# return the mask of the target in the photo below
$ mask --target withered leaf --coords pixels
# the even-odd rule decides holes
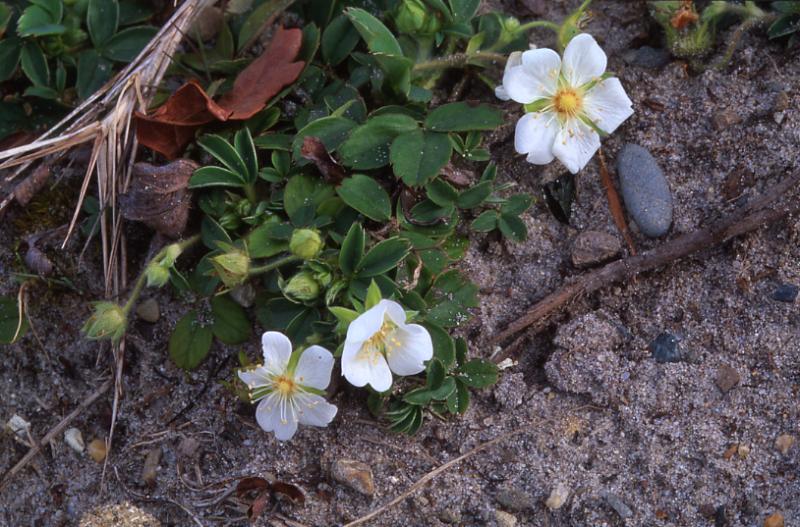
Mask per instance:
[[[337,163],[327,150],[321,140],[316,137],[306,136],[303,141],[301,149],[301,155],[314,163],[326,181],[333,184],[337,184],[341,183],[345,175],[343,168]]]
[[[134,164],[130,190],[120,197],[120,204],[123,216],[128,220],[139,221],[170,238],[177,238],[182,234],[186,226],[192,194],[186,187],[192,174],[199,166],[191,160],[180,159],[163,166],[157,166],[142,162]]]
[[[272,485],[273,492],[287,497],[295,504],[303,505],[305,502],[305,496],[301,489],[295,485],[279,481],[275,481]]]
[[[220,98],[219,102],[214,102],[197,82],[192,80],[176,91],[164,104],[149,115],[135,113],[137,139],[140,143],[172,159],[177,158],[193,137],[198,127],[214,121],[245,120],[262,110],[268,101],[297,79],[304,67],[304,61],[294,61],[302,45],[302,30],[278,28],[267,49],[238,75],[231,90]]]
[[[247,515],[250,521],[253,522],[258,519],[265,510],[271,501],[271,493],[268,491],[264,491],[257,496],[252,502],[248,509]]]
[[[237,496],[241,498],[253,491],[258,491],[259,493],[270,489],[270,484],[266,479],[259,477],[245,477],[237,483],[236,492]]]
[[[452,163],[448,163],[442,168],[441,173],[442,177],[457,187],[468,187],[473,184],[476,178],[474,172],[466,169],[456,167]]]
[[[51,174],[50,166],[44,162],[38,166],[33,172],[15,186],[13,193],[16,200],[21,206],[26,206],[33,198],[45,185]]]

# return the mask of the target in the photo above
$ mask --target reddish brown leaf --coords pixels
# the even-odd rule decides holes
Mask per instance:
[[[294,62],[302,43],[302,31],[296,28],[290,29],[278,28],[267,49],[238,75],[231,91],[222,96],[219,102],[220,106],[232,112],[229,119],[248,119],[261,110],[269,100],[297,79],[305,64],[301,61]]]
[[[301,155],[314,163],[326,181],[333,184],[337,184],[341,183],[345,176],[344,171],[328,152],[323,143],[318,138],[310,136],[305,136],[301,150]]]
[[[279,481],[275,481],[272,485],[273,492],[287,497],[295,504],[303,505],[305,502],[305,494],[295,485]]]
[[[137,139],[143,145],[164,155],[170,160],[178,157],[191,140],[199,127],[214,121],[241,120],[250,118],[262,109],[268,101],[297,79],[304,66],[304,61],[294,61],[302,42],[302,31],[298,29],[287,29],[279,28],[265,52],[239,73],[230,92],[224,94],[218,103],[214,102],[196,81],[191,80],[179,89],[160,107],[149,115],[135,113]]]
[[[623,236],[627,244],[632,255],[636,256],[637,252],[634,242],[627,225],[619,195],[611,179],[605,160],[602,149],[598,150],[600,170],[601,181],[606,190],[610,210],[616,226]]]
[[[123,216],[128,220],[139,221],[168,237],[173,238],[179,237],[186,227],[191,199],[187,186],[189,179],[198,166],[195,162],[185,159],[180,159],[163,166],[156,166],[146,163],[136,163],[133,168],[133,174],[130,190],[120,197],[120,204]]]
[[[271,501],[271,493],[268,491],[264,491],[257,496],[252,502],[247,512],[249,520],[253,522],[258,519],[265,510]]]
[[[245,477],[237,483],[236,492],[237,496],[241,498],[245,496],[250,492],[255,491],[262,492],[270,489],[270,484],[266,479],[259,477]]]

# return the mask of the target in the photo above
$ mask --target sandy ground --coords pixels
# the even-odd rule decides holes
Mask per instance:
[[[183,374],[165,358],[169,330],[184,309],[165,292],[156,297],[163,314],[156,324],[134,321],[127,346],[123,396],[113,450],[103,478],[103,466],[56,440],[0,494],[0,526],[69,526],[94,507],[129,501],[167,525],[247,525],[243,512],[221,494],[238,477],[257,475],[297,484],[307,495],[304,507],[281,503],[256,524],[271,525],[337,525],[356,519],[398,495],[430,470],[501,434],[524,427],[526,431],[467,459],[367,525],[383,526],[496,525],[565,526],[762,526],[767,516],[780,511],[789,526],[800,525],[800,444],[782,453],[775,441],[784,434],[800,437],[800,304],[780,303],[771,297],[779,283],[800,284],[800,218],[793,218],[579,300],[546,330],[528,341],[494,389],[478,393],[465,417],[444,422],[431,418],[414,438],[387,433],[368,415],[362,395],[342,388],[334,398],[341,413],[327,430],[302,429],[289,444],[279,444],[255,426],[252,408],[235,400],[217,381],[231,377],[235,350],[217,345],[211,359],[195,372]],[[660,69],[639,68],[622,61],[625,51],[644,43],[659,45],[641,4],[597,0],[588,30],[597,36],[634,103],[636,113],[603,146],[611,165],[624,142],[638,143],[651,151],[667,175],[675,203],[675,220],[668,238],[695,230],[794,169],[800,146],[800,58],[759,34],[746,37],[729,68],[693,75],[677,60]],[[33,437],[41,437],[98,386],[111,361],[108,347],[82,341],[78,329],[89,312],[87,301],[97,295],[97,255],[89,252],[78,274],[73,259],[81,247],[77,241],[60,261],[81,294],[62,287],[35,286],[29,313],[41,343],[30,333],[19,344],[0,350],[0,419],[17,414],[31,422]],[[531,235],[526,243],[504,247],[476,236],[463,267],[482,288],[481,306],[464,329],[474,354],[490,355],[489,338],[537,300],[579,272],[569,263],[572,240],[586,228],[615,233],[594,161],[577,178],[577,197],[569,227],[555,220],[541,200],[524,216]],[[561,175],[559,166],[532,167],[514,154],[510,129],[496,133],[491,151],[501,166],[501,177],[539,195],[541,183]],[[375,495],[366,497],[331,479],[330,466],[340,458],[367,462],[374,474]],[[19,268],[14,253],[19,211],[0,228],[0,294],[15,291],[8,272]],[[107,395],[73,421],[86,441],[107,435],[111,405]],[[686,359],[675,363],[656,363],[647,345],[664,331],[677,336]],[[6,434],[0,437],[0,473],[8,469],[28,450]],[[145,457],[155,448],[161,453],[154,487],[146,486],[141,475]],[[544,502],[559,484],[569,492],[559,509],[549,511]],[[719,368],[735,370],[739,382],[725,392],[718,385]],[[577,1],[546,4],[546,17],[557,20]],[[649,240],[634,232],[639,249],[653,248],[664,240]],[[525,17],[531,16],[522,3],[505,6]],[[251,356],[258,355],[255,342],[244,347]],[[489,100],[491,93],[475,87],[475,93]],[[531,39],[547,46],[544,34]],[[519,110],[509,103],[510,117]]]

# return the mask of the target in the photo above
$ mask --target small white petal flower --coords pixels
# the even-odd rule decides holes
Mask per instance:
[[[511,99],[525,105],[528,112],[517,123],[515,134],[515,148],[518,153],[525,154],[528,162],[535,164],[546,164],[557,158],[574,174],[585,166],[600,146],[599,131],[610,134],[633,113],[632,104],[618,79],[604,77],[607,63],[606,55],[590,34],[579,34],[571,40],[564,51],[563,60],[551,49],[538,49],[512,53],[506,65],[502,84],[495,89],[497,97],[503,100]]]
[[[295,433],[299,424],[323,427],[327,426],[337,413],[337,407],[327,402],[321,393],[329,384],[334,361],[332,354],[320,346],[311,346],[302,352],[294,365],[292,359],[292,346],[290,340],[284,335],[278,332],[265,332],[262,337],[264,364],[255,368],[241,371],[237,375],[247,385],[253,402],[260,401],[256,411],[256,419],[261,428],[268,432],[274,432],[276,439],[283,441],[289,440]]]
[[[348,328],[342,356],[342,374],[353,386],[362,387],[368,384],[377,391],[382,392],[388,390],[392,383],[392,372],[398,375],[412,375],[425,370],[425,362],[433,357],[433,344],[429,333],[424,327],[414,324],[406,324],[406,315],[401,305],[396,302],[384,299],[354,320]]]

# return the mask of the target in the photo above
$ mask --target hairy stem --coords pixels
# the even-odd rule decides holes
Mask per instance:
[[[261,266],[251,268],[249,272],[249,276],[254,276],[266,273],[273,270],[288,264],[303,260],[299,257],[294,255],[287,255],[272,262],[268,264]]]
[[[480,60],[502,64],[506,62],[506,57],[502,54],[490,52],[477,52],[472,54],[462,53],[457,53],[418,63],[414,66],[413,71],[419,73],[434,71],[451,68],[460,68],[470,64],[472,61]]]

